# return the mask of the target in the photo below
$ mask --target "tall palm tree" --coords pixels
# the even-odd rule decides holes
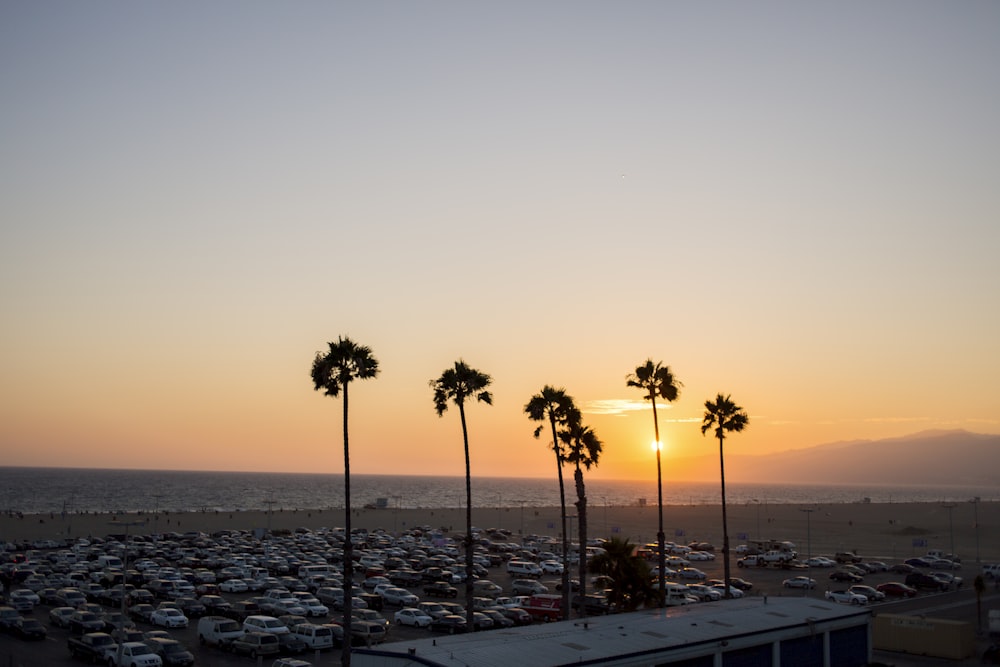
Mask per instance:
[[[654,363],[650,358],[642,365],[637,367],[634,373],[627,375],[627,386],[639,388],[645,392],[645,399],[650,400],[654,419],[654,428],[657,470],[658,502],[658,559],[659,589],[662,607],[666,602],[666,585],[665,574],[666,570],[665,537],[663,523],[663,502],[660,443],[656,402],[657,395],[671,403],[678,398],[682,383],[674,377],[669,367],[659,362]]]
[[[652,585],[650,568],[647,562],[635,554],[635,546],[626,538],[613,537],[604,543],[604,550],[589,561],[589,572],[605,577],[608,582],[608,599],[617,611],[633,611],[641,607],[656,604],[660,597],[656,588]]]
[[[541,422],[548,421],[551,429],[552,448],[556,455],[561,511],[562,547],[562,616],[564,620],[569,619],[570,603],[568,556],[569,548],[564,482],[562,470],[564,462],[564,453],[557,434],[557,426],[565,426],[576,408],[573,399],[567,394],[564,388],[555,388],[546,384],[540,393],[531,397],[524,410],[531,420]],[[544,423],[535,429],[534,436],[538,439],[544,427]]]
[[[714,402],[709,400],[705,402],[705,412],[701,428],[703,436],[710,428],[715,428],[715,435],[719,441],[721,493],[723,532],[723,547],[725,591],[725,598],[731,598],[730,567],[730,551],[727,518],[723,446],[726,432],[741,432],[748,425],[749,419],[743,408],[735,404],[728,395],[723,396],[720,392]]]
[[[592,429],[582,424],[582,416],[579,410],[573,410],[566,428],[559,433],[559,437],[566,446],[566,461],[575,466],[574,477],[577,496],[576,506],[579,525],[579,544],[580,616],[586,616],[586,606],[585,602],[587,565],[587,502],[582,467],[588,469],[597,465],[604,445]]]
[[[347,337],[338,337],[338,342],[328,342],[329,351],[325,354],[317,353],[312,364],[311,375],[315,390],[323,390],[325,395],[336,398],[343,392],[343,431],[345,506],[344,581],[345,600],[344,611],[344,648],[342,654],[342,664],[346,667],[350,665],[352,593],[353,579],[353,548],[352,544],[350,470],[348,417],[348,389],[351,382],[357,379],[368,379],[376,377],[379,371],[378,363],[369,347],[359,345]]]
[[[460,414],[464,446],[466,478],[466,529],[464,537],[466,557],[466,610],[468,627],[472,630],[474,623],[473,599],[474,595],[472,515],[471,482],[471,472],[468,433],[465,411],[465,400],[473,399],[492,405],[492,394],[485,389],[490,385],[492,380],[490,376],[468,366],[463,360],[459,360],[450,368],[445,370],[438,379],[429,381],[434,393],[433,399],[436,411],[440,417],[447,411],[449,399],[458,407]]]

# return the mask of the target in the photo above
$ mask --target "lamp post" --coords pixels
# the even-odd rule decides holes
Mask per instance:
[[[608,502],[606,497],[602,496],[602,500],[604,504],[604,532],[606,536],[610,537],[608,526]]]
[[[954,535],[952,515],[953,515],[954,503],[945,503],[941,505],[944,509],[948,510],[949,518],[950,546],[950,554],[953,558],[955,554],[954,541]]]
[[[760,533],[760,501],[756,498],[751,501],[756,504],[756,532],[754,538],[758,540],[762,539],[761,538]]]
[[[807,558],[811,558],[811,513],[816,510],[813,508],[805,508],[799,510],[806,513],[807,519]]]
[[[979,525],[978,520],[978,505],[980,501],[980,497],[976,495],[971,501],[974,507],[974,524],[975,532],[976,554],[976,563],[979,564],[980,562]]]
[[[124,644],[125,611],[126,607],[126,586],[128,567],[128,549],[129,527],[134,526],[145,525],[146,521],[112,521],[110,525],[125,527],[125,535],[122,565],[122,576],[121,589],[120,612],[121,616],[118,623],[119,635],[117,638],[117,658],[115,664],[121,664]]]

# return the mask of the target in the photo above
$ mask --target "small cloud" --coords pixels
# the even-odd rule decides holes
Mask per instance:
[[[780,426],[801,423],[794,420],[773,420],[768,422],[768,425]]]
[[[600,399],[587,402],[581,411],[587,414],[622,415],[625,413],[651,409],[651,403],[644,401],[639,401],[628,399]],[[669,409],[669,404],[662,406]],[[658,403],[657,408],[661,407]]]
[[[926,417],[873,417],[861,420],[866,423],[901,423],[924,422],[931,421]]]

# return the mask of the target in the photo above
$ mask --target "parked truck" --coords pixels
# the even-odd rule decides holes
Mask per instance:
[[[536,594],[531,596],[527,605],[522,608],[532,617],[532,620],[546,621],[557,621],[562,619],[562,596],[557,594]]]
[[[117,644],[110,634],[102,632],[93,632],[77,636],[68,637],[67,643],[70,654],[75,658],[91,663],[106,663],[116,657]]]

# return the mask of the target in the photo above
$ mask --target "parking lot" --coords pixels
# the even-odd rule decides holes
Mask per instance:
[[[139,538],[129,543],[129,569],[143,567],[132,575],[149,586],[159,576],[177,572],[181,578],[204,586],[218,583],[235,568],[252,568],[265,587],[318,588],[337,584],[336,574],[326,581],[298,577],[304,566],[336,563],[343,536],[335,531],[299,532],[276,536],[263,542],[246,533],[232,532],[220,536],[166,535],[153,539]],[[438,533],[416,530],[397,538],[380,532],[356,536],[355,552],[367,573],[354,575],[358,585],[368,577],[385,576],[401,571],[418,573],[422,580],[399,586],[422,600],[437,600],[424,595],[424,583],[446,577],[458,590],[458,601],[464,600],[464,585],[456,580],[465,566],[458,539]],[[41,579],[29,579],[34,584],[66,585],[71,574],[85,572],[91,581],[99,579],[98,554],[125,555],[122,543],[116,540],[76,548],[77,558],[60,558],[69,546],[18,552],[23,563],[6,563],[6,572],[15,579],[30,569]],[[830,574],[841,570],[837,567],[737,567],[733,557],[732,574],[753,583],[747,595],[823,597],[828,589],[846,589],[851,583],[831,581]],[[507,574],[505,564],[508,559],[545,556],[557,545],[550,538],[532,537],[523,544],[499,533],[483,534],[477,549],[479,572],[496,586],[477,586],[483,595],[513,597],[512,582],[524,576]],[[0,634],[0,663],[17,666],[78,664],[67,651],[68,629],[57,627],[49,621],[49,612],[56,604],[42,602],[24,614],[40,619],[49,633],[42,641],[25,641],[9,633]],[[199,643],[196,618],[192,618],[188,627],[166,630],[190,650],[197,665],[271,665],[272,659],[237,656]],[[382,616],[389,619],[387,641],[394,642],[430,636],[432,630],[394,624],[391,619],[400,606],[383,600]],[[923,593],[906,605],[939,606],[942,596],[959,601],[970,597],[969,584],[959,591]],[[688,562],[709,580],[723,578],[722,557]],[[316,665],[338,665],[341,651],[335,648],[320,652],[312,651],[297,656]],[[230,603],[260,598],[265,590],[238,592],[213,591]],[[871,586],[904,579],[900,574],[877,572],[865,574],[863,583]],[[555,593],[561,578],[550,564],[537,581]],[[786,588],[781,582],[796,576],[815,579],[815,588]],[[343,613],[335,611],[307,620],[312,623],[338,623]],[[672,575],[680,583],[698,583],[698,575],[690,573],[691,578]],[[140,631],[162,629],[140,620],[135,624]],[[23,587],[25,580],[9,582],[8,592]],[[889,609],[899,604],[889,600],[872,604]],[[954,573],[971,579],[976,574],[958,569]],[[117,608],[106,604],[101,607],[110,612]],[[673,565],[684,568],[684,564],[674,560]],[[8,551],[7,561],[16,556]]]

